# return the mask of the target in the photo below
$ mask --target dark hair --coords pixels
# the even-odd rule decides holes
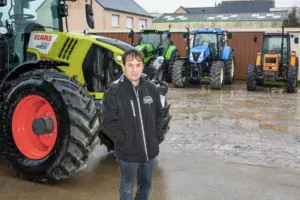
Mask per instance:
[[[135,58],[139,58],[143,63],[144,61],[143,55],[137,50],[135,49],[131,49],[126,51],[125,51],[122,57],[123,65],[125,66],[126,61],[128,57]]]

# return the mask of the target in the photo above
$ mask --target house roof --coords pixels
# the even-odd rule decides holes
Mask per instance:
[[[150,14],[137,3],[133,0],[96,0],[103,8],[108,10],[112,10],[129,13],[137,15],[139,15],[154,18]]]
[[[164,14],[158,18],[152,21],[154,22],[151,23],[166,23],[183,22],[187,22],[212,21],[210,22],[219,21],[273,21],[284,20],[288,18],[288,12],[268,12],[264,13],[238,13],[216,14],[190,14],[174,13]]]
[[[190,14],[215,14],[222,13],[220,14],[231,13],[249,13],[253,12],[254,13],[269,12],[270,8],[274,8],[274,3],[271,1],[260,1],[262,2],[256,1],[224,1],[214,7],[195,7],[191,8],[181,7],[185,10]]]

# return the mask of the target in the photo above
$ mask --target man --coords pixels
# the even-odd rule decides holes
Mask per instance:
[[[159,144],[163,139],[163,115],[161,102],[159,93],[154,85],[141,77],[144,68],[142,55],[137,50],[133,49],[124,53],[122,58],[124,75],[110,85],[106,91],[103,98],[103,120],[102,127],[103,131],[114,143],[114,151],[120,170],[120,181],[119,192],[120,200],[133,200],[133,190],[135,178],[137,177],[137,192],[134,200],[147,200],[150,192],[155,168],[156,158],[159,152]]]

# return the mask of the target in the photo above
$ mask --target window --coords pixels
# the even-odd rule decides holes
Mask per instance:
[[[113,13],[112,18],[112,27],[119,27],[119,15],[114,15]]]
[[[139,28],[141,29],[143,24],[144,28],[148,27],[146,26],[147,24],[146,25],[147,20],[145,19],[140,19],[139,22]]]
[[[127,17],[126,22],[126,28],[133,28],[133,18],[131,17]]]

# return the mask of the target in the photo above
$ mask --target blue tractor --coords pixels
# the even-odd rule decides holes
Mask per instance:
[[[223,29],[208,29],[210,28],[194,30],[191,33],[187,27],[187,32],[183,33],[187,43],[187,57],[184,57],[175,61],[173,66],[172,75],[172,80],[174,87],[181,88],[185,87],[187,82],[192,83],[200,83],[202,78],[210,77],[210,85],[212,89],[222,89],[225,84],[231,84],[234,82],[235,70],[235,56],[232,48],[226,45],[228,39],[232,39],[232,34]]]

